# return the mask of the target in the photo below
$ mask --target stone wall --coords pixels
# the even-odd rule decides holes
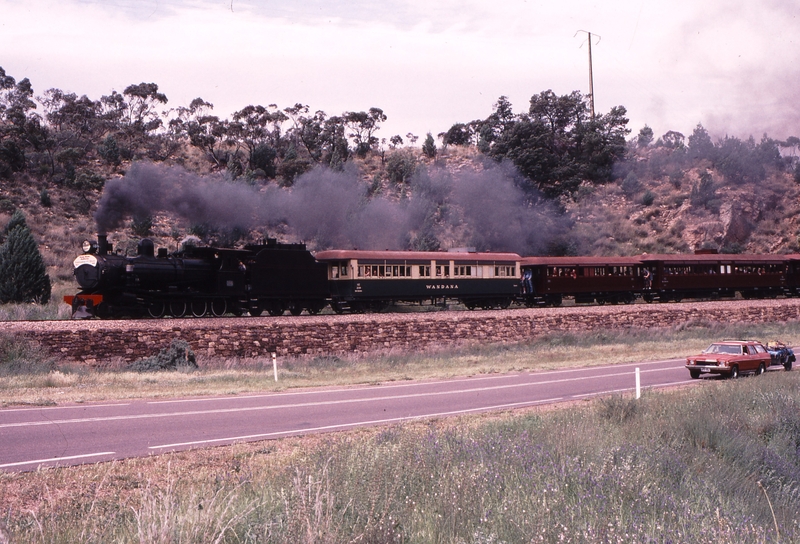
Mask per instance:
[[[36,339],[62,361],[97,367],[119,366],[142,357],[150,356],[167,347],[173,339],[182,339],[188,342],[197,355],[223,359],[269,357],[273,352],[283,356],[338,354],[396,349],[413,350],[467,343],[494,343],[515,342],[555,332],[578,332],[626,328],[656,329],[691,322],[776,322],[800,319],[800,301],[787,299],[778,301],[639,305],[612,307],[584,307],[498,311],[303,317],[112,321],[7,322],[3,325],[11,332]]]

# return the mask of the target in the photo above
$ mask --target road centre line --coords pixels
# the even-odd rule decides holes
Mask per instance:
[[[212,401],[219,401],[237,399],[251,399],[278,396],[294,396],[316,394],[322,392],[345,391],[356,391],[373,390],[377,388],[389,389],[394,388],[405,388],[423,385],[434,385],[438,383],[461,383],[466,382],[475,383],[476,381],[506,379],[522,376],[535,376],[540,373],[527,372],[529,373],[482,375],[438,381],[413,381],[406,383],[395,383],[387,382],[371,386],[334,389],[318,389],[298,391],[273,392],[261,394],[235,396],[204,397],[181,399],[172,399],[152,401],[147,401],[147,404],[167,404]],[[638,363],[623,363],[617,364],[556,370],[547,370],[540,374],[547,374],[574,373],[589,370],[626,367],[632,367],[684,361],[681,359],[675,359]],[[643,370],[640,372],[652,372],[674,370],[674,367],[657,369]]]
[[[28,422],[24,422],[0,424],[0,429],[4,428],[97,422],[163,418],[211,414],[216,414],[272,410],[299,407],[324,406],[353,403],[361,403],[449,395],[526,387],[533,387],[573,381],[590,380],[605,377],[628,376],[630,372],[624,372],[598,376],[590,376],[514,384],[472,388],[458,390],[420,393],[375,397],[360,399],[346,399],[330,401],[321,401],[267,406],[198,410],[157,414],[145,414],[110,416]],[[643,372],[655,372],[675,369],[652,369]]]
[[[634,387],[625,388],[591,393],[572,395],[573,398],[578,398],[598,396],[622,392],[632,391],[636,389]],[[645,387],[641,389],[653,389],[691,383],[697,383],[696,380],[691,380],[686,380],[677,382],[673,382],[665,384],[658,384]]]
[[[363,426],[441,417],[495,410],[548,403],[564,400],[563,396],[535,401],[528,401],[477,408],[412,416],[405,416],[375,420],[339,424],[308,428],[279,431],[274,432],[240,436],[161,445],[147,447],[149,449],[159,449],[190,446],[223,442],[233,442],[295,434]]]
[[[114,403],[112,404],[79,404],[55,406],[34,406],[15,408],[9,408],[0,410],[0,414],[12,412],[33,411],[39,411],[61,409],[75,409],[80,408],[84,409],[102,407],[112,407],[127,406],[132,403]]]
[[[4,468],[32,464],[50,462],[54,462],[77,459],[110,455],[114,455],[116,452],[99,452],[97,453],[85,454],[61,457],[56,457],[47,459],[43,459],[0,464],[0,468]]]

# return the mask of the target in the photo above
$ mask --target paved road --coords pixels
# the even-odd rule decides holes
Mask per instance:
[[[11,408],[0,410],[0,471],[34,471],[38,466],[68,465],[147,455],[199,447],[223,445],[241,441],[252,441],[402,422],[410,420],[507,409],[567,401],[615,392],[632,391],[635,386],[635,368],[639,366],[641,388],[655,388],[691,382],[682,359],[543,372],[477,376],[443,381],[389,383],[384,385],[318,389],[234,396],[76,404],[57,407]]]

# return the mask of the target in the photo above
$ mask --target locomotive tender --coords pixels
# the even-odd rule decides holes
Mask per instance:
[[[74,260],[74,274],[82,291],[65,299],[76,317],[183,316],[261,315],[265,311],[271,315],[317,313],[329,305],[336,313],[378,311],[396,303],[435,304],[457,301],[469,309],[507,308],[513,303],[529,306],[559,306],[567,297],[579,304],[632,303],[638,300],[666,302],[687,299],[757,298],[800,295],[800,255],[727,255],[708,253],[689,255],[644,255],[628,257],[521,257],[514,253],[483,253],[466,250],[443,252],[332,250],[310,253],[303,244],[284,244],[271,239],[239,249],[187,246],[171,254],[164,248],[155,249],[152,240],[142,239],[135,257],[116,254],[104,235],[96,243],[84,242],[84,253]]]

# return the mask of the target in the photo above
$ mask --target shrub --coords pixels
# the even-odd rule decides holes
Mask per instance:
[[[273,147],[266,145],[260,145],[252,151],[249,162],[251,170],[261,169],[265,174],[268,179],[272,179],[276,177],[277,173],[277,169],[275,163],[277,156],[277,152]]]
[[[152,232],[153,221],[152,216],[148,216],[141,217],[133,217],[131,224],[131,229],[134,234],[140,237],[146,237],[153,233]]]
[[[137,360],[130,365],[130,369],[140,372],[168,370],[189,369],[195,369],[198,367],[195,355],[186,341],[182,340],[173,340],[168,349],[162,349],[158,355]]]
[[[417,163],[412,151],[408,150],[400,150],[390,154],[386,162],[386,170],[388,178],[392,183],[399,184],[407,183],[416,170]]]
[[[0,212],[7,213],[12,213],[16,210],[16,206],[10,200],[6,199],[0,199]]]
[[[107,136],[97,148],[97,151],[101,158],[109,164],[114,165],[119,165],[121,161],[121,153],[116,139],[112,136]]]
[[[642,204],[645,206],[651,206],[654,202],[655,198],[655,194],[651,191],[649,190],[648,189],[642,197]]]
[[[42,206],[48,208],[52,206],[52,204],[51,199],[46,187],[45,186],[40,193],[40,202]]]
[[[684,178],[684,172],[681,170],[675,170],[669,174],[669,180],[671,184],[672,184],[674,188],[679,189],[682,187],[682,182]]]
[[[713,183],[713,179],[711,175],[708,171],[700,172],[700,179],[699,183],[695,184],[692,189],[690,195],[691,204],[695,207],[704,207],[708,209],[713,209],[716,198],[716,191]]]
[[[55,368],[55,363],[40,345],[26,338],[2,334],[0,338],[0,376],[10,376],[22,374],[45,373]]]
[[[640,182],[638,178],[634,172],[630,172],[624,179],[621,185],[622,190],[626,196],[630,197],[639,192],[642,187]]]

